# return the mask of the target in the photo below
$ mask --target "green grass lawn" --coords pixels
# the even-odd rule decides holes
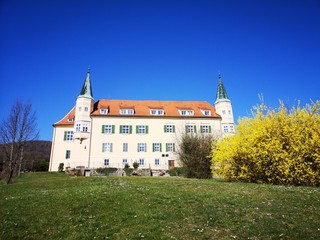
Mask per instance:
[[[0,184],[0,239],[179,239],[320,239],[320,189],[308,187],[290,187],[226,182],[219,180],[202,180],[178,178],[138,177],[72,177],[59,173],[27,173],[17,179],[13,185]]]

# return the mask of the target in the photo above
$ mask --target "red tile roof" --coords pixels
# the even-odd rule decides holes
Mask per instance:
[[[94,111],[91,114],[91,116],[113,116],[136,117],[169,117],[192,118],[221,118],[221,116],[217,114],[214,107],[207,102],[203,101],[167,101],[145,100],[106,100],[102,99],[95,103]],[[75,111],[75,106],[65,117],[54,125],[73,125],[74,123],[67,119],[74,119]],[[120,115],[120,109],[134,109],[134,115]],[[151,109],[164,109],[164,115],[151,115],[150,112]],[[187,115],[181,116],[179,110],[194,110],[194,115]],[[212,115],[204,115],[200,110],[210,110]],[[108,109],[108,114],[101,114],[99,109]]]

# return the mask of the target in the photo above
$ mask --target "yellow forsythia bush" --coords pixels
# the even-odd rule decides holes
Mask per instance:
[[[216,175],[232,181],[242,181],[260,183],[295,185],[320,186],[320,100],[309,104],[302,108],[298,106],[288,110],[281,101],[278,109],[269,109],[263,103],[254,109],[253,118],[244,118],[239,121],[236,134],[233,136],[223,138],[218,143],[213,143],[211,155],[212,159],[212,173]]]

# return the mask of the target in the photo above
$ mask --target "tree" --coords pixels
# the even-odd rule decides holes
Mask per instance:
[[[133,166],[135,170],[138,169],[139,165],[139,164],[136,160],[133,164]]]
[[[267,108],[263,103],[254,109],[252,118],[244,118],[240,120],[237,129],[236,135],[222,139],[223,140],[213,146],[212,155],[212,169],[213,173],[229,180],[263,183],[294,185],[299,185],[320,186],[320,101],[310,103],[302,108],[299,105],[290,109],[286,108],[281,101],[278,109]]]
[[[12,105],[8,118],[3,119],[0,125],[0,143],[4,145],[5,156],[4,169],[5,173],[4,173],[7,178],[7,184],[11,184],[14,176],[19,173],[19,172],[23,158],[24,147],[28,141],[32,141],[37,139],[39,134],[37,127],[37,122],[36,113],[32,109],[31,103],[24,103],[18,100]]]
[[[211,168],[211,162],[210,155],[212,143],[214,140],[213,136],[204,134],[194,134],[185,133],[181,137],[178,142],[178,149],[177,153],[178,153],[183,175],[189,178],[195,178],[206,179],[212,177]]]

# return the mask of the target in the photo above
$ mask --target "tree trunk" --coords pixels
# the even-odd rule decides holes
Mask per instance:
[[[11,164],[9,174],[7,181],[7,184],[11,184],[13,179],[14,174],[16,165],[16,162],[12,163]]]

